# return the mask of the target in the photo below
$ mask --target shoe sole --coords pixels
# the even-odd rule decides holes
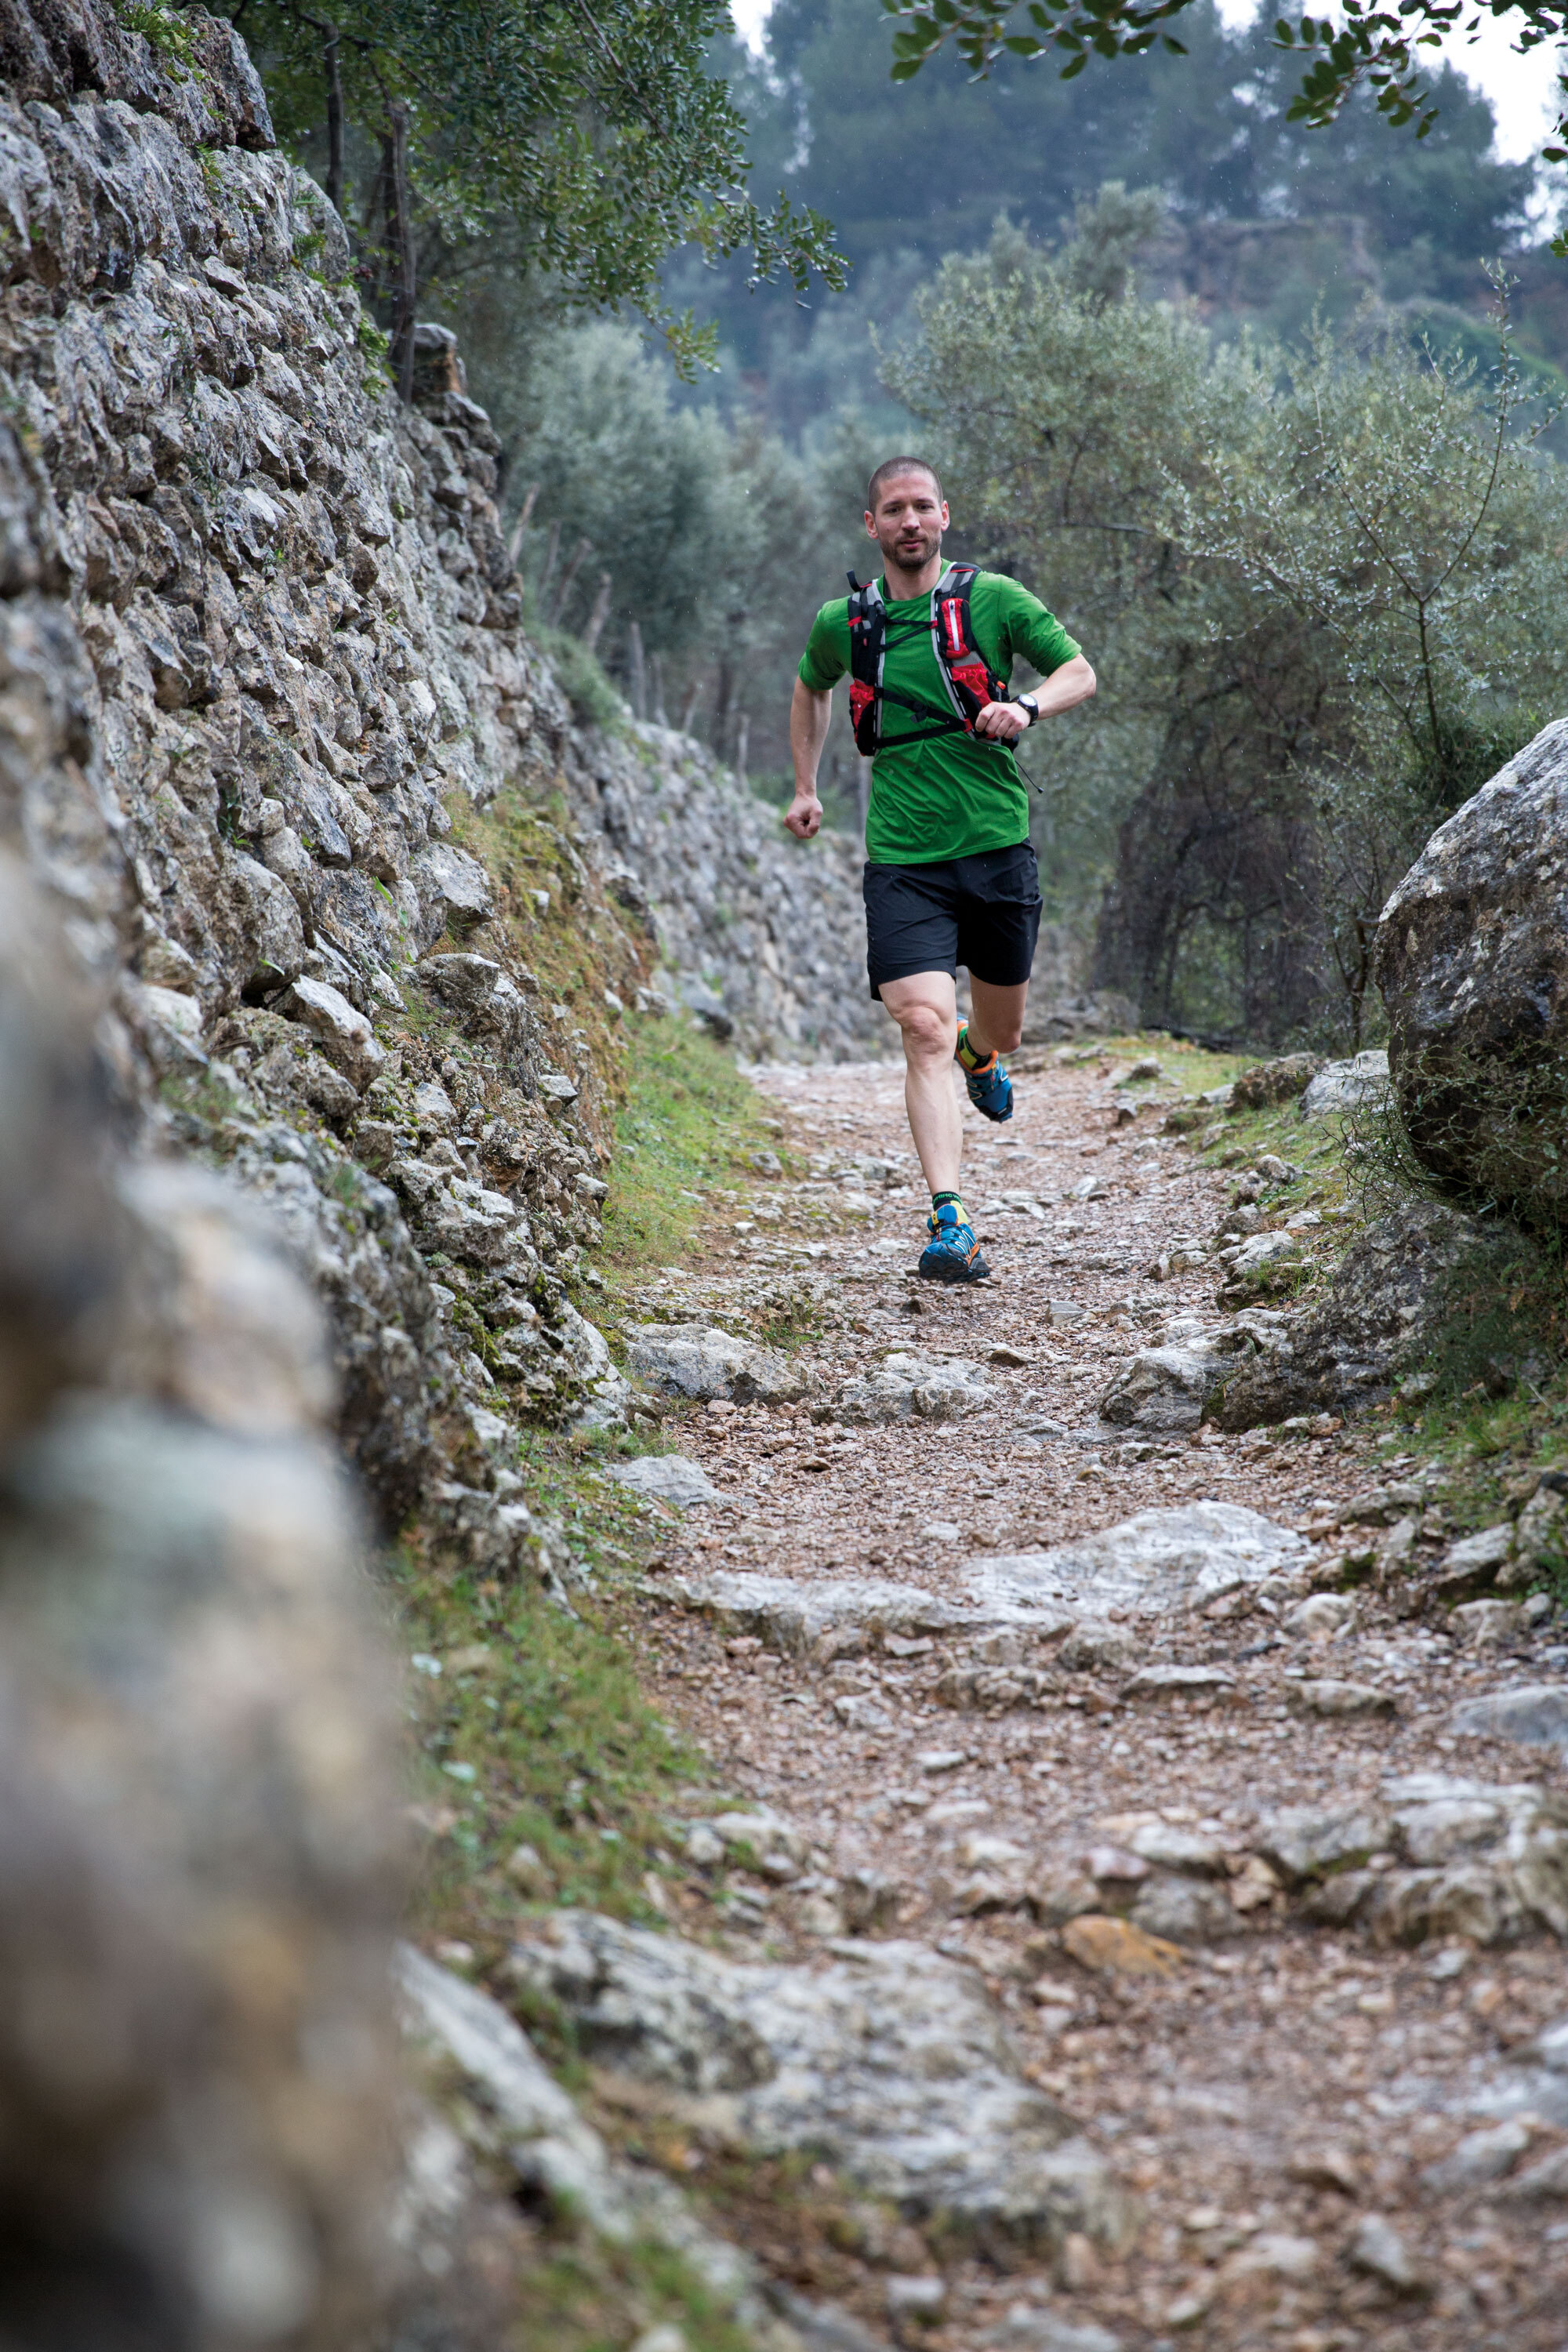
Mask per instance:
[[[951,1272],[943,1265],[929,1269],[921,1263],[916,1269],[920,1278],[948,1286],[973,1284],[991,1279],[991,1270],[987,1263],[982,1260],[969,1262],[961,1267],[955,1265]]]
[[[969,1074],[965,1073],[966,1094],[971,1104],[977,1111],[994,1123],[1006,1123],[1014,1115],[1015,1104],[1010,1084],[1006,1109],[997,1112],[977,1098]],[[961,1061],[958,1066],[963,1068]]]

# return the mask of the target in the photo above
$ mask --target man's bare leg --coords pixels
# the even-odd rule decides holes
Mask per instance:
[[[1021,1041],[1028,982],[1007,986],[995,985],[971,978],[972,1013],[968,1024],[969,1045],[984,1058],[994,1051],[1005,1055],[1016,1050]]]
[[[931,1192],[958,1192],[962,1155],[962,1115],[952,1074],[957,1026],[954,978],[943,971],[912,975],[882,984],[881,1002],[901,1031],[906,1064],[905,1097],[910,1127],[927,1184]]]

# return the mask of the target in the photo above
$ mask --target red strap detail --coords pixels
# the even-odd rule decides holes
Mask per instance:
[[[949,654],[956,656],[965,651],[961,599],[954,597],[942,599],[942,612],[948,640]]]
[[[950,674],[954,682],[963,686],[984,704],[992,698],[990,675],[984,662],[976,656],[966,661],[951,663]]]

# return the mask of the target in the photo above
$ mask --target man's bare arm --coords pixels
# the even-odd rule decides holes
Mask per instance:
[[[1063,712],[1094,695],[1098,688],[1094,671],[1085,657],[1079,654],[1061,665],[1032,693],[1040,719]],[[1029,723],[1027,715],[1016,701],[987,703],[975,720],[976,733],[1016,743]]]
[[[832,693],[811,691],[798,677],[795,680],[790,716],[790,741],[795,777],[795,795],[784,821],[787,828],[801,840],[810,839],[819,831],[823,812],[816,790],[816,776],[832,717]]]

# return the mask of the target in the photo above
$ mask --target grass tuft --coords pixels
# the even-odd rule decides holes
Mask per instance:
[[[708,1213],[705,1200],[689,1196],[732,1180],[745,1170],[747,1153],[769,1142],[753,1090],[730,1055],[706,1035],[676,1019],[627,1020],[634,1045],[627,1096],[616,1124],[616,1150],[604,1216],[604,1265],[626,1278],[648,1266],[679,1262],[688,1253]]]
[[[430,1837],[416,1904],[420,1925],[435,1934],[472,1943],[483,1967],[503,1957],[523,1908],[544,1903],[580,1905],[653,1924],[662,1916],[646,1886],[671,1866],[664,1824],[706,1772],[702,1759],[664,1724],[640,1689],[616,1591],[575,1599],[571,1615],[537,1592],[442,1575],[405,1551],[390,1565],[401,1648],[442,1663],[439,1677],[412,1668],[407,1678],[416,1743],[415,1793]],[[538,1864],[512,1865],[520,1845],[531,1849]],[[586,1551],[582,1524],[568,1527],[574,1549]]]

